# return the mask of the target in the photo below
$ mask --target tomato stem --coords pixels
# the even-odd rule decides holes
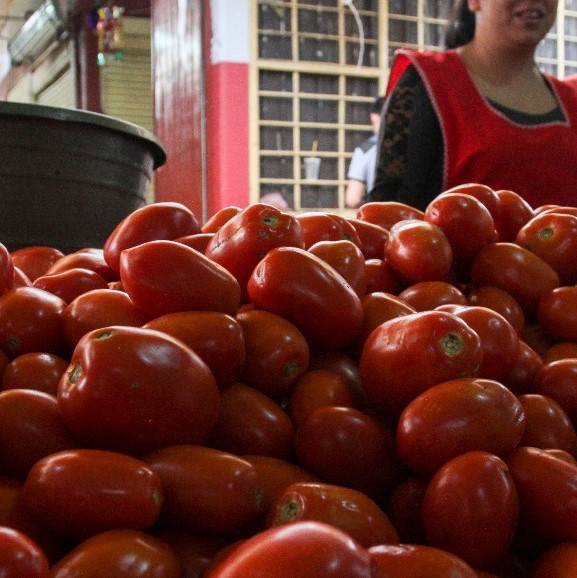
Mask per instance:
[[[296,520],[300,513],[301,507],[299,503],[296,500],[290,499],[282,505],[280,512],[280,517],[282,521],[290,522]]]
[[[462,350],[463,346],[463,342],[461,338],[458,334],[454,333],[449,333],[440,340],[440,345],[443,350],[447,355],[451,356],[455,356],[459,354]]]
[[[541,229],[538,234],[539,238],[547,240],[548,239],[552,238],[554,235],[554,231],[551,227],[548,227]]]

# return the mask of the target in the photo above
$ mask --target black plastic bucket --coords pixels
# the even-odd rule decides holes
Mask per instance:
[[[10,250],[33,245],[46,245],[58,248],[66,253],[85,248],[100,248],[116,225],[128,214],[146,204],[153,171],[166,162],[164,147],[155,136],[144,128],[122,120],[91,112],[29,104],[0,102],[0,241]]]

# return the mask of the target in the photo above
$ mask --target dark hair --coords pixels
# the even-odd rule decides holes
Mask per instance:
[[[446,49],[453,49],[466,44],[472,40],[475,32],[475,14],[469,9],[467,0],[458,0],[455,4],[445,33],[444,44]]]
[[[371,114],[375,113],[376,114],[381,114],[384,103],[384,97],[380,96],[374,100],[374,101],[371,107],[370,112]]]

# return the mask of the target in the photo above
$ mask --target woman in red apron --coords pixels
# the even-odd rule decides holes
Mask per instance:
[[[511,189],[523,196],[533,208],[546,204],[577,205],[577,89],[567,83],[540,72],[535,63],[535,50],[555,21],[558,0],[459,0],[446,39],[447,50],[438,53],[399,50],[391,70],[379,144],[375,184],[364,201],[396,200],[424,210],[430,201],[439,193],[460,184],[476,182],[498,189]]]

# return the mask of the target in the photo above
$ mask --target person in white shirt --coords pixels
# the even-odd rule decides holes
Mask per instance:
[[[373,135],[364,141],[355,148],[349,167],[347,175],[348,181],[347,188],[345,192],[345,204],[347,208],[355,208],[359,207],[367,191],[371,190],[374,182],[376,163],[376,157],[381,116],[384,101],[384,97],[377,97],[373,103],[370,113],[370,119],[373,130]]]

